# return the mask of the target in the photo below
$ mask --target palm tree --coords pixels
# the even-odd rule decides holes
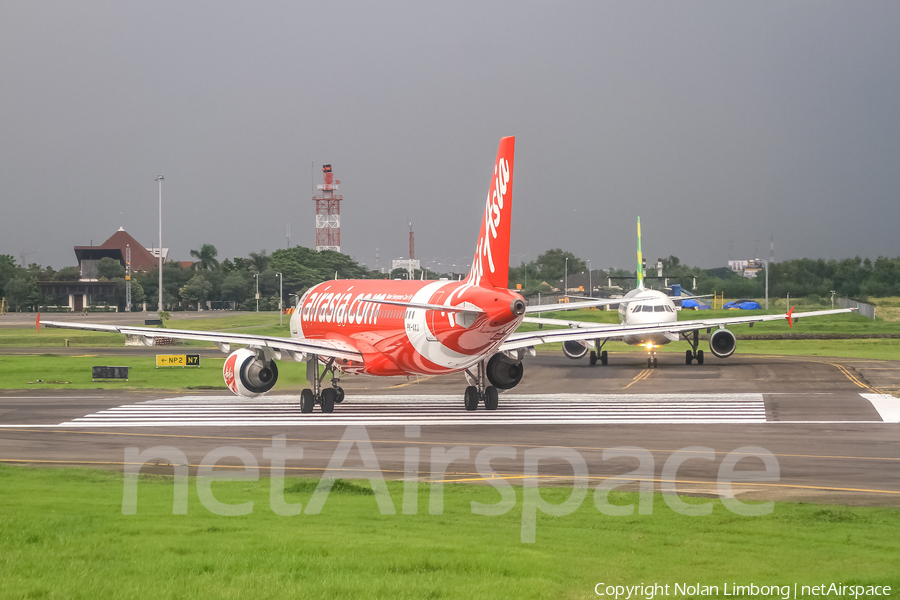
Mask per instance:
[[[193,269],[198,270],[213,271],[220,265],[216,259],[217,253],[215,246],[208,244],[204,244],[199,252],[195,250],[190,251],[191,256],[199,260],[192,265]]]
[[[266,251],[264,249],[259,253],[253,252],[249,253],[249,256],[251,264],[251,268],[255,270],[255,272],[260,273],[266,270],[270,261],[271,257],[267,255]]]

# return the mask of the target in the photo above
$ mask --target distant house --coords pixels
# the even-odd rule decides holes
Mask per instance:
[[[755,278],[758,272],[764,268],[764,261],[758,258],[750,260],[729,260],[728,265],[731,271],[746,278]]]
[[[160,253],[158,248],[145,248],[121,227],[113,235],[99,246],[74,246],[80,272],[80,281],[52,281],[39,283],[45,305],[64,307],[76,312],[81,312],[85,307],[93,305],[116,305],[116,282],[98,281],[98,266],[101,259],[109,257],[119,261],[122,266],[126,266],[127,249],[130,249],[131,267],[132,271],[150,271],[157,267]],[[168,249],[162,248],[163,261],[167,259]]]
[[[130,247],[131,253],[131,266],[133,271],[150,271],[157,267],[159,254],[156,248],[151,249],[145,248],[121,227],[112,236],[99,246],[75,246],[74,250],[77,258],[83,281],[96,280],[97,265],[102,258],[107,257],[117,259],[124,268],[126,260],[126,248]],[[163,248],[163,259],[165,262],[168,249]]]

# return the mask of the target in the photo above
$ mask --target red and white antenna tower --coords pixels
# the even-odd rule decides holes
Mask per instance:
[[[409,222],[409,259],[411,260],[415,259],[415,252],[414,235],[413,228],[411,222]]]
[[[340,253],[340,204],[342,200],[342,195],[335,194],[341,181],[333,179],[331,164],[327,164],[322,167],[325,182],[316,187],[321,193],[313,197],[316,209],[316,251],[332,250]]]

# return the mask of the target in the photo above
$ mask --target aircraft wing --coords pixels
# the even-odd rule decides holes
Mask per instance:
[[[574,302],[557,304],[541,305],[526,306],[526,313],[551,312],[563,311],[616,304],[626,304],[634,300],[634,298],[622,298],[620,299],[597,299],[580,302]]]
[[[815,311],[793,314],[793,308],[788,313],[769,315],[761,315],[689,320],[658,324],[616,325],[549,319],[526,318],[525,321],[564,326],[568,329],[546,330],[531,332],[520,332],[512,334],[501,347],[501,351],[512,350],[549,342],[580,341],[653,333],[683,333],[703,329],[724,327],[730,325],[747,324],[785,319],[791,322],[800,318],[812,317],[853,312],[853,308]]]
[[[671,325],[677,325],[677,323],[666,323],[668,324],[624,325],[597,324],[593,327],[569,328],[528,332],[518,332],[511,334],[501,346],[500,351],[514,350],[545,343],[572,341],[583,341],[619,337],[626,335],[636,335],[669,331]]]
[[[588,328],[595,329],[619,327],[619,324],[608,324],[586,321],[574,321],[562,319],[535,317],[524,317],[522,322],[541,325],[577,328]]]
[[[316,354],[321,356],[347,360],[362,361],[364,356],[353,346],[343,341],[324,339],[300,339],[283,337],[221,332],[187,330],[81,323],[49,321],[40,321],[41,325],[48,327],[87,330],[141,336],[146,344],[155,337],[205,341],[217,344],[225,352],[229,351],[230,344],[240,344],[260,348],[270,348],[274,350],[289,352],[294,360],[302,360],[302,354]]]

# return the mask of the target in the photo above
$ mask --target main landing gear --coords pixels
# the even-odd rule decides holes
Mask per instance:
[[[692,339],[688,339],[685,334],[685,339],[691,344],[692,349],[685,351],[685,364],[690,365],[695,359],[698,365],[704,365],[704,354],[703,350],[698,350],[699,342],[699,330],[695,330],[693,333]]]
[[[591,350],[589,360],[591,366],[596,366],[599,360],[600,364],[604,366],[608,364],[608,354],[605,350],[598,353],[598,352]]]
[[[606,366],[608,363],[608,355],[607,351],[601,349],[608,340],[604,339],[600,346],[595,350],[590,351],[589,360],[591,366],[596,366],[599,358],[601,365]]]
[[[470,371],[466,371],[467,377],[471,382],[474,378],[475,385],[471,385],[466,388],[464,395],[464,404],[467,411],[476,411],[480,402],[486,410],[496,410],[499,402],[499,391],[494,385],[487,385],[486,366],[484,360],[477,364],[478,369],[477,376],[473,377]]]
[[[320,405],[322,413],[333,413],[334,405],[343,402],[345,395],[343,389],[339,386],[340,380],[336,376],[336,370],[334,366],[334,358],[330,358],[325,364],[325,368],[321,374],[318,373],[318,355],[312,355],[307,363],[307,378],[314,388],[301,390],[300,399],[301,413],[312,413],[316,404]],[[332,374],[332,387],[323,389],[322,383],[326,374]]]

